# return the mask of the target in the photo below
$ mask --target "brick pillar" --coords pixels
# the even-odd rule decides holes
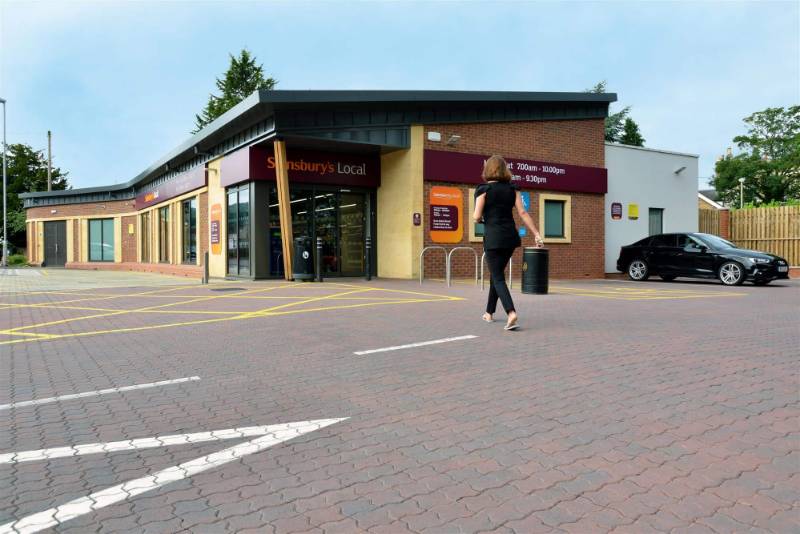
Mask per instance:
[[[719,213],[719,235],[724,239],[730,239],[730,209],[722,209]]]

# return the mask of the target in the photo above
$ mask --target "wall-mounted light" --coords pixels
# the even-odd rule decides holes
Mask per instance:
[[[680,167],[674,171],[674,174],[678,175],[679,174],[686,169],[686,166],[682,166]]]
[[[461,137],[462,136],[458,135],[452,134],[454,135],[450,135],[448,139],[447,144],[452,146],[456,144],[460,141]]]
[[[55,209],[51,209],[50,212],[52,214],[56,214],[57,212],[57,210]]]
[[[427,138],[429,141],[436,142],[440,142],[441,140],[441,133],[439,132],[429,131],[427,134]]]

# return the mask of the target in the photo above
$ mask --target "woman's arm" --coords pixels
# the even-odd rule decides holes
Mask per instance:
[[[518,214],[523,222],[535,237],[537,246],[543,246],[543,242],[542,238],[534,224],[533,220],[529,214],[525,209],[522,200],[520,192],[517,190],[516,195],[515,207]],[[477,205],[476,210],[477,212]]]
[[[475,198],[475,206],[473,216],[474,221],[478,223],[482,221],[485,202],[486,193],[484,193]]]

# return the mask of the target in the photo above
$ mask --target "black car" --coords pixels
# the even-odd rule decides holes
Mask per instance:
[[[740,285],[746,280],[750,280],[757,285],[765,285],[776,279],[788,279],[788,264],[786,260],[774,255],[757,251],[741,249],[734,244],[717,236],[703,233],[676,233],[650,236],[631,245],[622,247],[617,262],[617,270],[627,273],[631,280],[644,281],[651,275],[659,275],[663,280],[670,281],[678,277],[705,278],[718,278],[724,285]]]

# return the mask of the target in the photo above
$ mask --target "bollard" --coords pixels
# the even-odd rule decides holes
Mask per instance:
[[[366,267],[366,272],[365,279],[370,282],[371,278],[371,238],[368,234],[366,237],[366,259],[365,263]]]
[[[203,265],[203,273],[202,277],[201,284],[208,284],[209,280],[209,253],[207,250],[204,254]]]
[[[317,237],[316,244],[316,262],[315,260],[316,268],[316,282],[323,282],[322,256],[323,245],[323,241],[321,237]]]

